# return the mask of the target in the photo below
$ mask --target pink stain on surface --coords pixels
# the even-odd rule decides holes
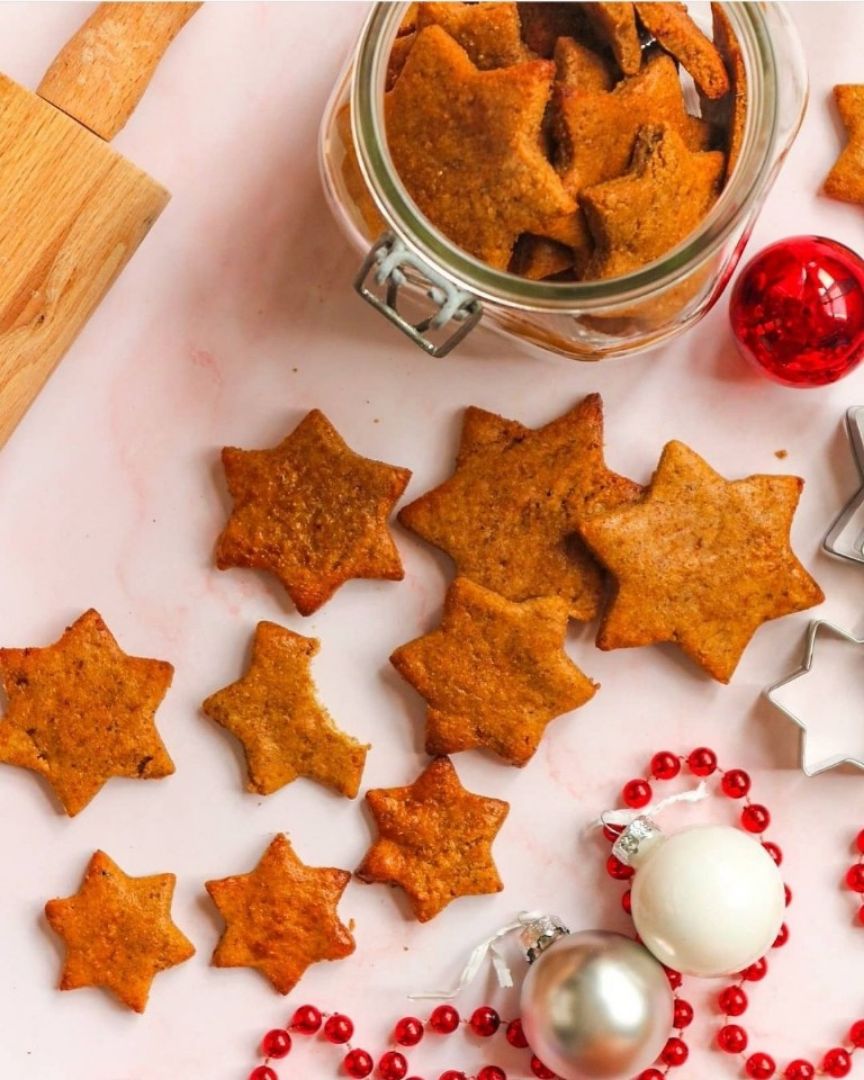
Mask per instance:
[[[189,356],[193,365],[204,370],[208,375],[215,386],[221,389],[224,383],[223,375],[218,363],[214,356],[207,350],[193,346],[189,352]]]

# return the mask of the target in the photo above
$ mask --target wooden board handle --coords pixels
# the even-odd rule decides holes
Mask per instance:
[[[112,2],[101,4],[62,50],[48,69],[37,90],[40,96],[75,119],[105,140],[110,141],[123,127],[142,97],[159,62],[176,35],[202,4],[198,3],[168,2]]]

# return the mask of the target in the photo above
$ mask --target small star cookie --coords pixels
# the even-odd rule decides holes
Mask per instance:
[[[463,48],[479,70],[488,70],[505,67],[535,58],[522,40],[519,16],[515,3],[484,2],[479,4],[455,2],[426,2],[419,5],[416,29],[421,30],[430,25],[439,25]]]
[[[167,662],[130,656],[122,651],[99,614],[92,609],[84,613],[54,644],[41,648],[0,648],[0,680],[8,698],[7,710],[0,720],[0,761],[35,771],[47,779],[69,817],[81,812],[111,776],[141,779],[162,778],[174,772],[174,765],[154,726],[154,715],[172,681],[173,667]]]
[[[719,99],[726,95],[730,89],[728,76],[722,57],[713,43],[702,32],[690,16],[684,3],[662,2],[635,3],[635,8],[640,22],[664,50],[671,54],[691,76],[700,92],[710,99]]]
[[[581,5],[589,20],[601,37],[608,43],[623,74],[628,75],[635,75],[640,69],[642,52],[633,3],[609,2],[592,1]]]
[[[718,102],[703,102],[703,115],[708,115],[709,119],[715,119],[715,109],[706,109],[705,105],[713,105],[726,130],[727,155],[726,176],[732,175],[741,151],[746,123],[748,104],[748,88],[746,67],[738,38],[722,3],[713,2],[711,6],[713,26],[713,40],[726,68],[730,85],[730,95]]]
[[[513,765],[522,766],[534,755],[549,721],[586,703],[598,689],[564,653],[568,605],[560,598],[543,598],[515,603],[463,578],[457,578],[448,591],[440,628],[397,649],[390,658],[395,668],[428,701],[426,751],[431,755],[448,754],[478,747],[489,749]]]
[[[262,621],[257,625],[250,667],[241,679],[208,697],[202,708],[209,717],[236,736],[243,743],[248,767],[248,789],[263,795],[270,794],[302,775],[351,798],[357,794],[368,748],[338,729],[327,712],[317,700],[310,672],[310,662],[321,646],[317,640],[299,635],[272,622]]]
[[[344,582],[356,578],[400,580],[405,576],[397,550],[388,529],[387,518],[409,481],[411,471],[362,457],[349,448],[323,413],[314,409],[277,447],[265,450],[224,449],[221,454],[228,487],[234,502],[233,511],[215,546],[217,568],[250,567],[272,571],[283,584],[301,615],[309,615],[325,603]]]
[[[574,212],[575,205],[543,151],[540,134],[555,73],[554,63],[544,60],[529,61],[490,71],[479,71],[463,48],[439,25],[431,25],[420,31],[396,84],[385,98],[388,143],[394,165],[412,198],[430,222],[466,251],[498,268],[507,269],[518,236],[525,232],[542,234],[545,220]]]
[[[757,475],[728,482],[687,446],[673,441],[666,446],[645,499],[635,505],[595,516],[582,524],[582,536],[615,578],[616,590],[599,632],[597,645],[604,650],[672,641],[716,679],[727,683],[752,636],[762,623],[822,603],[824,594],[790,549],[790,528],[803,484],[798,477]]]
[[[835,102],[848,137],[848,142],[824,183],[824,194],[842,201],[864,204],[864,84],[842,84],[834,87]]]
[[[564,36],[557,39],[554,50],[557,82],[571,89],[590,93],[612,91],[616,80],[610,63],[597,52],[573,38]]]
[[[93,986],[106,989],[132,1010],[141,1013],[145,1009],[153,980],[159,972],[182,963],[194,955],[194,947],[171,920],[171,905],[176,879],[172,873],[143,877],[128,877],[103,851],[97,851],[89,861],[79,892],[70,898],[49,900],[44,909],[50,926],[64,941],[66,951],[59,988],[64,991]]]
[[[354,952],[355,942],[349,930],[338,918],[336,908],[351,875],[339,869],[309,867],[300,861],[286,836],[279,833],[269,845],[255,869],[250,873],[207,882],[206,889],[227,925],[211,960],[215,967],[249,967],[260,971],[280,994],[289,994],[309,966],[320,961],[341,959]]]
[[[415,916],[421,923],[430,920],[457,897],[500,892],[503,886],[492,858],[491,845],[509,810],[507,802],[471,794],[463,787],[450,760],[444,756],[434,759],[412,785],[389,789],[373,789],[367,792],[366,799],[377,824],[379,834],[357,872],[358,879],[367,883],[382,883],[401,887],[407,895]]]
[[[404,525],[451,556],[460,574],[515,602],[549,595],[564,598],[571,618],[589,620],[597,614],[603,590],[602,572],[577,535],[580,521],[595,511],[616,507],[640,498],[642,487],[606,468],[603,456],[602,400],[595,393],[558,419],[536,430],[473,407],[466,411],[456,470],[449,479],[404,508],[398,517]]]

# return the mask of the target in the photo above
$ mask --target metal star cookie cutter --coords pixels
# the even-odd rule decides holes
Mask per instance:
[[[809,673],[813,667],[816,642],[820,632],[829,633],[853,645],[864,645],[864,640],[856,637],[847,631],[825,620],[815,620],[810,623],[805,640],[805,649],[801,667],[797,671],[766,688],[763,693],[773,706],[783,713],[797,725],[801,732],[800,766],[805,775],[814,776],[841,765],[848,764],[864,770],[864,759],[849,754],[841,753],[816,761],[809,761],[807,750],[808,722],[779,701],[776,695],[780,689]]]
[[[864,563],[864,406],[855,406],[848,409],[846,413],[846,424],[851,448],[861,475],[862,485],[840,514],[825,537],[823,547],[828,553],[848,561]]]

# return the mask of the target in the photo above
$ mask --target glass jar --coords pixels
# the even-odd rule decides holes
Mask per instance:
[[[396,173],[387,147],[383,107],[388,57],[408,3],[377,3],[372,8],[355,49],[333,92],[322,122],[319,146],[322,177],[330,205],[352,244],[366,255],[355,285],[360,293],[429,353],[441,356],[480,322],[513,339],[580,360],[597,360],[643,350],[683,332],[705,315],[724,290],[747,241],[757,215],[800,126],[807,102],[807,73],[801,44],[784,4],[731,1],[723,6],[738,39],[749,80],[747,117],[739,160],[716,204],[697,230],[659,259],[624,276],[598,281],[574,282],[532,281],[487,266],[453,244],[420,213]],[[704,26],[706,5],[690,4],[691,15]],[[346,150],[353,140],[351,168],[344,169]],[[416,311],[421,298],[426,311]]]

